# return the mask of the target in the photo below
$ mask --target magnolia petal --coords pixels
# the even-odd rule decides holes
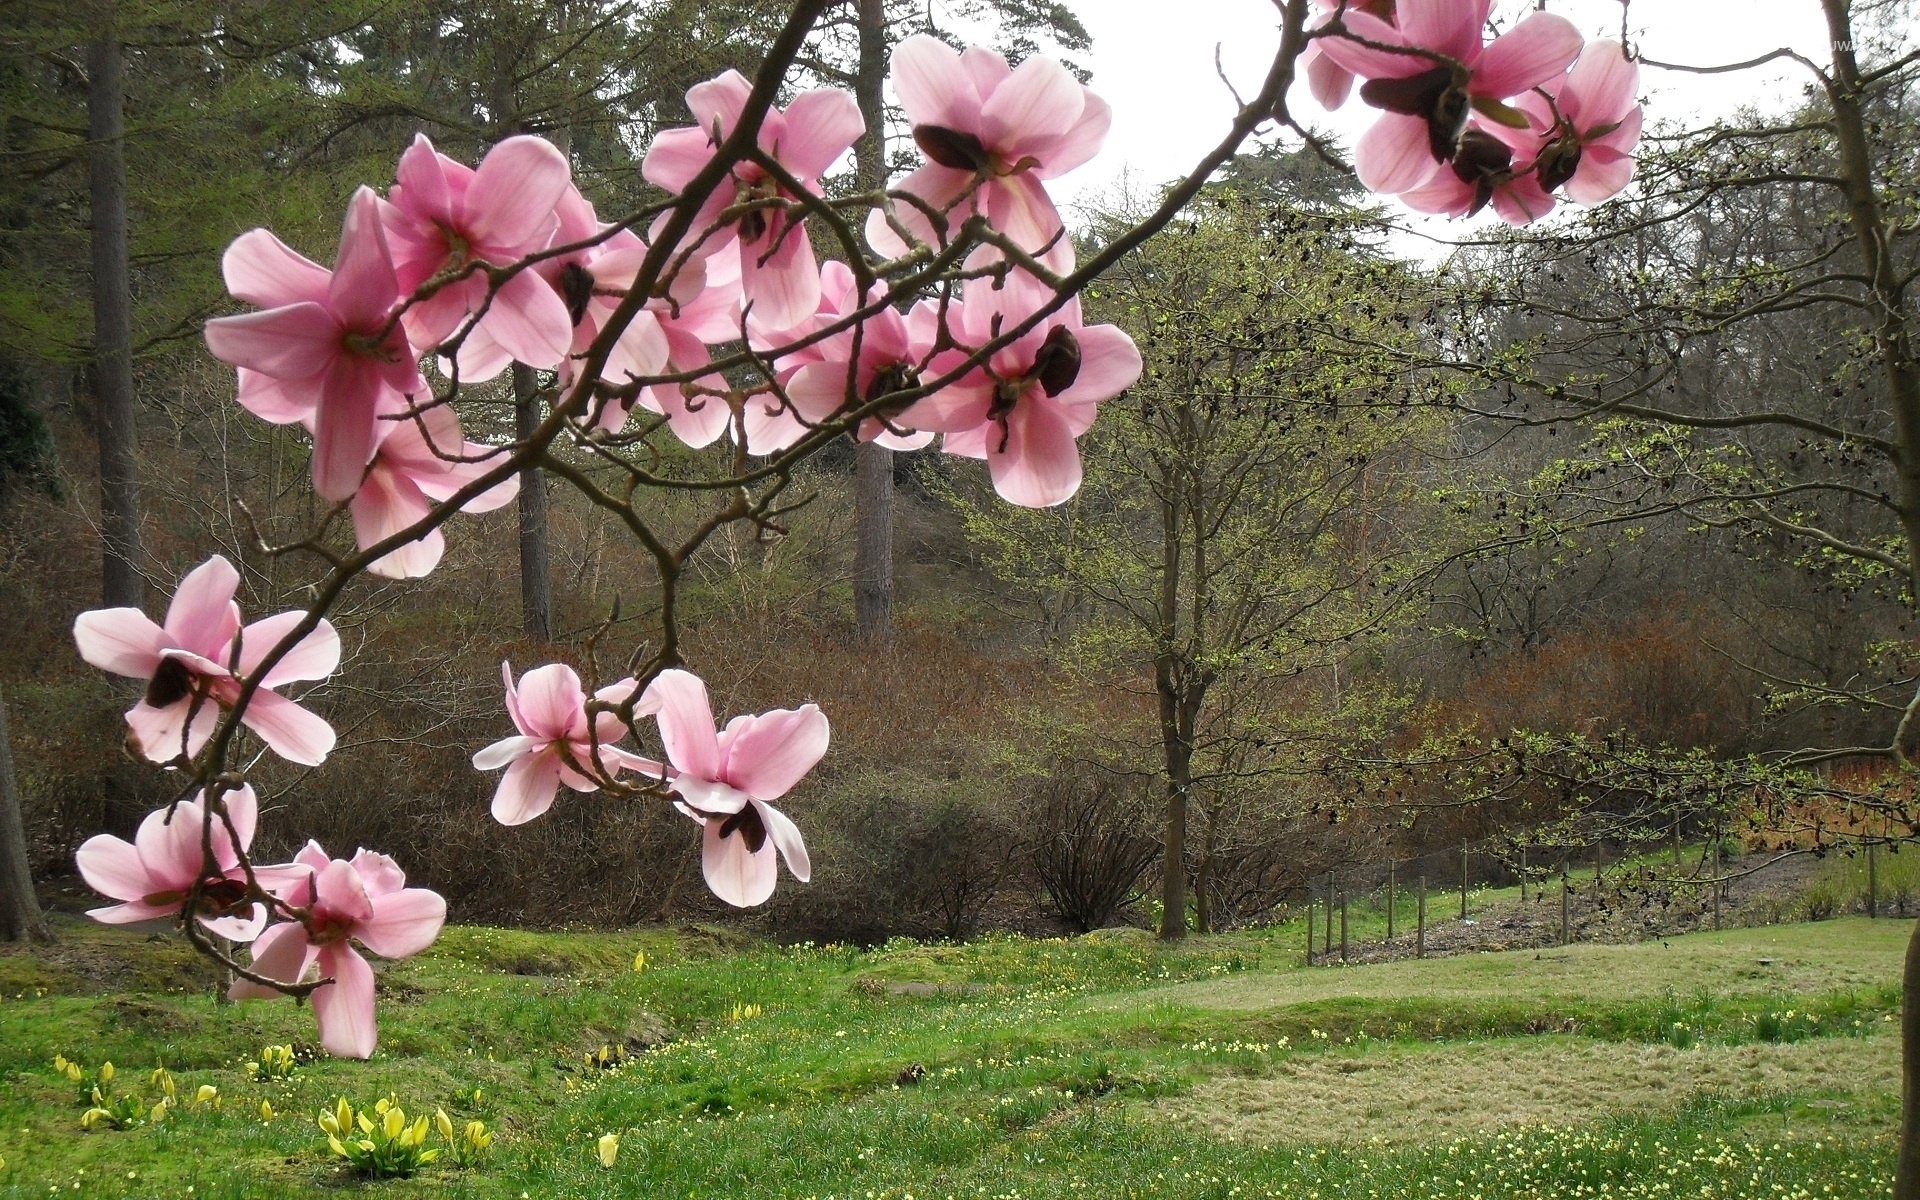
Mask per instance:
[[[87,910],[85,915],[97,922],[105,924],[129,924],[165,918],[178,913],[183,905],[184,900],[165,905],[152,905],[136,901]]]
[[[321,303],[301,302],[280,307],[208,320],[204,332],[210,352],[224,362],[260,372],[278,379],[303,380],[323,373],[341,351],[341,329],[330,312]]]
[[[88,839],[76,853],[76,865],[88,886],[102,895],[121,901],[136,902],[160,889],[156,888],[134,845],[114,836],[102,834]]]
[[[715,148],[705,131],[692,127],[679,127],[664,130],[656,135],[643,160],[642,175],[649,182],[670,193],[677,194],[712,160]]]
[[[1005,438],[996,437],[997,430],[989,429],[986,441],[987,462],[996,492],[1008,502],[1022,507],[1045,508],[1070,500],[1080,486],[1083,470],[1078,448],[1067,419],[1055,403],[1030,391],[1008,414]]]
[[[702,862],[704,879],[716,897],[735,907],[751,907],[765,902],[773,893],[777,879],[774,844],[768,839],[756,854],[749,851],[741,834],[721,837],[721,820],[705,821],[702,836]]]
[[[1579,168],[1565,186],[1566,195],[1575,202],[1588,205],[1601,203],[1622,191],[1632,179],[1635,169],[1635,159],[1605,147],[1589,146],[1584,149]]]
[[[517,690],[519,712],[523,730],[530,735],[549,741],[563,740],[585,729],[585,693],[577,673],[566,664],[550,664],[527,671],[520,679]]]
[[[721,778],[722,761],[706,685],[699,677],[681,669],[670,669],[660,673],[648,686],[649,703],[657,704],[656,718],[665,750],[672,765],[680,772],[708,780]]]
[[[892,53],[890,77],[910,125],[931,125],[968,132],[979,132],[982,98],[958,53],[930,34],[916,34],[904,40]]]
[[[493,771],[508,765],[542,743],[533,738],[521,735],[499,740],[477,751],[472,757],[472,765],[479,771]]]
[[[1355,147],[1354,158],[1356,170],[1362,182],[1371,190],[1387,194],[1395,194],[1411,190],[1428,181],[1441,165],[1433,156],[1426,122],[1422,118],[1388,112],[1380,115],[1361,137]]]
[[[985,97],[979,118],[980,138],[987,147],[1012,165],[1027,157],[1044,160],[1078,122],[1085,106],[1086,88],[1057,61],[1039,54],[1027,58],[991,95]]]
[[[1070,172],[1095,157],[1103,146],[1111,128],[1112,110],[1109,104],[1089,90],[1083,89],[1084,105],[1080,116],[1074,125],[1048,150],[1042,163],[1034,169],[1034,174],[1043,179],[1052,179]]]
[[[540,275],[531,271],[522,271],[506,280],[494,295],[490,306],[480,321],[480,325],[513,359],[540,369],[552,369],[565,358],[571,345],[572,327],[565,303]]]
[[[1073,383],[1054,399],[1064,405],[1084,404],[1112,399],[1137,381],[1143,371],[1143,360],[1133,340],[1116,325],[1103,324],[1084,327],[1076,331],[1081,354],[1081,367]]]
[[[336,1058],[368,1059],[378,1045],[375,1018],[375,979],[370,965],[346,942],[335,942],[321,949],[319,960],[321,973],[334,981],[317,989],[311,997],[323,1047]]]
[[[1406,78],[1432,69],[1435,65],[1432,59],[1420,55],[1396,53],[1341,36],[1335,35],[1318,38],[1312,43],[1326,57],[1345,70],[1363,78]],[[1363,11],[1353,9],[1344,13],[1343,22],[1356,37],[1383,46],[1407,46],[1413,39],[1398,28]],[[1455,0],[1439,0],[1460,7]]]
[[[254,973],[288,984],[299,983],[319,952],[312,946],[305,927],[294,921],[269,927],[252,941],[250,965]],[[229,996],[234,999],[260,998],[267,999],[282,996],[281,992],[245,979],[236,979],[229,989]]]
[[[499,824],[517,827],[542,815],[550,808],[556,797],[560,780],[560,763],[554,754],[549,751],[524,755],[513,762],[501,779],[491,803],[491,814]]]
[[[724,138],[730,134],[751,93],[752,85],[738,70],[729,69],[713,79],[695,85],[688,90],[686,99],[696,125],[703,133]]]
[[[775,152],[776,158],[801,181],[812,184],[865,132],[865,121],[852,94],[840,88],[821,88],[799,93],[785,111],[787,130]]]
[[[1565,72],[1579,54],[1584,40],[1574,24],[1553,13],[1534,12],[1488,44],[1473,67],[1471,92],[1503,99],[1546,83]]]
[[[752,242],[742,240],[740,257],[743,293],[752,317],[769,331],[790,331],[813,316],[820,303],[820,274],[805,223],[789,225],[784,217],[769,219],[767,235]]]
[[[359,488],[366,469],[374,455],[378,440],[377,406],[383,385],[374,362],[356,355],[342,354],[333,361],[325,375],[315,423],[312,474],[315,489],[325,500],[338,501],[350,499]]]
[[[401,295],[382,225],[378,201],[371,189],[363,186],[355,191],[346,210],[336,268],[329,283],[328,304],[338,321],[346,328],[362,334],[377,333]]]
[[[401,891],[405,887],[406,876],[395,860],[389,856],[362,847],[357,850],[350,864],[359,876],[369,896],[375,899]]]
[[[263,688],[256,691],[241,716],[242,723],[252,730],[279,756],[298,765],[319,766],[334,747],[336,735],[329,723],[292,700]]]
[[[238,382],[236,400],[250,413],[272,424],[292,424],[311,420],[317,405],[321,382],[319,378],[300,380],[281,380],[241,366],[237,370]]]
[[[229,292],[236,297],[262,308],[274,308],[302,302],[324,303],[327,297],[330,272],[287,246],[268,230],[261,228],[245,232],[232,242],[222,257],[222,274]]]
[[[759,812],[768,829],[769,835],[794,877],[801,882],[810,882],[810,859],[798,826],[781,811],[767,804],[758,804]]]
[[[240,582],[239,573],[224,556],[215,555],[183,577],[169,605],[163,628],[175,645],[224,665],[239,625],[234,596]]]
[[[829,745],[829,720],[817,706],[810,704],[791,710],[777,710],[762,714],[730,741],[727,749],[724,779],[758,800],[772,800],[784,795],[822,759]]]
[[[1618,42],[1601,39],[1587,44],[1572,68],[1560,92],[1561,111],[1583,131],[1619,121],[1634,106],[1639,76],[1637,64],[1628,59]]]
[[[84,612],[76,618],[73,633],[81,658],[94,667],[124,676],[144,679],[150,677],[160,664],[161,652],[172,645],[164,630],[135,608],[114,608]]]
[[[395,892],[374,897],[374,914],[354,928],[354,937],[375,953],[387,958],[399,958],[418,953],[433,943],[445,922],[446,902],[439,894],[424,888],[406,888]]]
[[[338,668],[341,652],[340,638],[331,623],[324,618],[285,654],[261,680],[261,688],[276,689],[290,682],[325,679]],[[238,674],[251,675],[266,655],[295,630],[308,616],[304,611],[290,610],[247,624],[242,632]]]
[[[257,903],[249,906],[244,913],[222,916],[200,916],[200,923],[210,931],[235,943],[250,943],[255,941],[268,924],[269,915],[265,906]]]
[[[1321,106],[1329,111],[1340,109],[1349,97],[1355,76],[1352,72],[1323,52],[1321,41],[1315,41],[1302,53],[1299,66],[1303,69],[1312,93]]]
[[[148,761],[160,763],[170,762],[184,753],[191,758],[203,747],[217,725],[221,709],[211,701],[202,701],[195,713],[191,730],[186,729],[187,718],[194,701],[184,698],[164,707],[154,707],[141,700],[124,715],[130,732],[130,741]]]
[[[1467,3],[1462,0],[1400,0],[1393,8],[1393,16],[1403,43],[1421,47],[1470,63],[1481,48],[1487,6],[1485,2]],[[1348,13],[1349,27],[1359,28]]]
[[[507,138],[491,148],[476,170],[464,200],[468,231],[476,248],[511,256],[497,266],[542,248],[558,223],[556,210],[571,181],[568,160],[553,144],[539,137],[521,135]]]

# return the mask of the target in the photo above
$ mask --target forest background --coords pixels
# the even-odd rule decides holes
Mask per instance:
[[[681,587],[687,653],[731,712],[811,699],[832,715],[835,748],[792,806],[814,849],[815,878],[747,917],[781,938],[859,941],[1152,920],[1167,896],[1201,930],[1261,919],[1326,871],[1473,843],[1553,842],[1564,858],[1670,837],[1775,845],[1781,762],[1818,767],[1800,846],[1861,823],[1844,794],[1881,778],[1914,686],[1896,461],[1881,453],[1898,406],[1871,321],[1876,287],[1912,280],[1919,199],[1908,4],[1852,5],[1866,95],[1866,149],[1897,278],[1864,261],[1821,87],[1708,129],[1656,128],[1628,198],[1527,232],[1488,236],[1439,264],[1394,258],[1391,223],[1327,157],[1288,138],[1240,157],[1186,217],[1088,294],[1088,313],[1132,332],[1148,371],[1084,439],[1088,483],[1070,504],[1032,514],[991,505],[978,467],[928,451],[880,464],[846,446],[806,467],[812,499],[776,542],[721,534]],[[22,0],[0,27],[0,663],[33,873],[58,882],[87,835],[129,832],[166,783],[112,752],[127,697],[70,653],[72,614],[121,589],[163,585],[214,550],[242,565],[249,608],[298,602],[300,577],[253,542],[311,518],[299,440],[238,416],[229,372],[206,355],[198,326],[226,308],[217,256],[237,232],[262,223],[323,258],[342,199],[359,182],[386,184],[394,150],[418,130],[466,160],[515,132],[554,138],[603,214],[647,200],[637,159],[656,129],[684,121],[684,89],[730,65],[749,70],[784,11],[765,1],[54,4]],[[536,488],[452,546],[433,589],[363,579],[335,615],[350,665],[314,702],[342,732],[340,751],[317,771],[260,763],[265,853],[293,831],[381,845],[467,920],[533,925],[720,918],[695,871],[697,832],[673,813],[581,799],[503,837],[481,817],[492,784],[467,757],[499,733],[499,647],[518,665],[581,655],[594,628],[645,619],[650,567],[571,493]],[[1036,0],[877,6],[887,34],[985,32],[1014,58],[1043,49],[1085,64],[1090,42],[1068,7]],[[111,147],[124,145],[125,367],[102,330]],[[866,3],[835,10],[805,60],[820,81],[856,82]],[[532,385],[502,378],[482,441],[510,439]],[[1108,194],[1078,224],[1090,245],[1156,197]],[[520,543],[522,571],[484,548]]]

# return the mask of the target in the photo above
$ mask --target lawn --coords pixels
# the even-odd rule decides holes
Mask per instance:
[[[1907,922],[1846,919],[1647,942],[1303,970],[1293,929],[1198,939],[1171,951],[1130,930],[1050,942],[997,937],[966,945],[768,946],[719,929],[547,934],[453,927],[429,953],[382,970],[381,1051],[366,1064],[311,1058],[311,1015],[287,1002],[216,1005],[205,970],[172,938],[64,922],[55,951],[0,953],[0,1197],[329,1195],[751,1197],[875,1198],[1113,1196],[1244,1197],[1879,1196],[1887,1191],[1898,1090],[1893,1014]],[[360,1183],[329,1150],[314,1118],[343,1094],[359,1106],[391,1092],[406,1110],[482,1121],[498,1140],[478,1168],[433,1162],[412,1179]],[[79,1088],[54,1067],[54,1057],[117,1065],[112,1091],[158,1099],[153,1068],[170,1070],[180,1100],[158,1124],[82,1130]],[[247,1066],[280,1042],[302,1051],[289,1079],[264,1079]],[[599,1155],[606,1134],[620,1135],[611,1167]],[[203,1084],[219,1090],[219,1104],[189,1102]]]

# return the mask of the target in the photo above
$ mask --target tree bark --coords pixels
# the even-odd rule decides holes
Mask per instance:
[[[131,356],[131,313],[124,143],[124,51],[108,27],[87,47],[90,192],[94,350],[91,377],[99,458],[103,604],[109,607],[141,607],[145,599],[136,460],[137,438]]]
[[[866,441],[856,448],[854,598],[856,635],[860,641],[870,644],[885,643],[892,634],[894,489],[893,482],[893,450]],[[857,170],[862,188],[878,189],[887,183],[884,95],[882,90],[886,68],[886,25],[884,0],[858,0],[859,57],[855,88],[856,100],[866,124],[866,132],[855,145]]]
[[[544,642],[552,638],[552,613],[547,514],[543,471],[536,466],[522,470],[518,500],[520,568],[524,634],[529,638]],[[511,367],[516,409],[516,435],[522,439],[530,437],[542,422],[537,376],[533,368],[517,362]]]
[[[30,940],[44,944],[52,940],[50,930],[39,907],[31,875],[21,810],[21,803],[13,767],[4,696],[0,696],[0,941]]]
[[[1831,71],[1825,83],[1852,228],[1869,281],[1874,338],[1887,380],[1900,452],[1900,511],[1909,559],[1909,585],[1913,598],[1920,601],[1920,362],[1916,362],[1912,337],[1913,315],[1908,306],[1900,267],[1894,256],[1894,237],[1879,198],[1863,108],[1864,97],[1851,24],[1850,0],[1821,0],[1830,35]],[[1918,924],[1908,947],[1903,976],[1902,1027],[1903,1112],[1896,1163],[1895,1200],[1920,1200],[1920,928]],[[1906,732],[1896,730],[1896,741]]]

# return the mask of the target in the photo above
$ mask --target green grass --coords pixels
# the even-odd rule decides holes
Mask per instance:
[[[379,1195],[736,1197],[1285,1196],[1576,1196],[1608,1183],[1611,1195],[1879,1195],[1885,1190],[1895,1098],[1873,1066],[1886,1057],[1906,922],[1844,920],[1647,943],[1300,970],[1299,926],[1163,945],[1124,930],[1053,942],[997,937],[966,945],[774,947],[708,928],[558,935],[455,927],[430,952],[382,970],[381,1049],[371,1062],[304,1061],[291,1080],[253,1082],[244,1065],[268,1041],[312,1045],[311,1013],[288,1002],[214,1003],[205,971],[174,940],[68,923],[55,953],[0,953],[0,1197],[332,1195],[341,1185]],[[313,1118],[339,1094],[366,1103],[391,1090],[407,1109],[482,1120],[501,1135],[489,1163],[475,1172],[434,1163],[413,1180],[360,1184],[339,1173]],[[1476,1063],[1519,1063],[1549,1076],[1560,1057],[1621,1077],[1611,1108],[1548,1128],[1487,1127],[1446,1134],[1377,1107],[1399,1077],[1427,1079],[1425,1094],[1393,1097],[1417,1112],[1475,1108]],[[118,1066],[117,1087],[137,1089],[164,1062],[186,1096],[205,1083],[220,1089],[222,1108],[183,1108],[158,1126],[82,1132],[74,1086],[51,1068],[54,1055]],[[1206,1099],[1226,1087],[1252,1110],[1308,1084],[1349,1121],[1208,1122]],[[1669,1088],[1663,1077],[1696,1064],[1739,1080],[1765,1058],[1766,1087]],[[600,1166],[595,1142],[610,1131],[623,1137],[615,1167]],[[610,1069],[581,1062],[604,1047],[617,1053]],[[1865,1066],[1808,1069],[1820,1056]]]

